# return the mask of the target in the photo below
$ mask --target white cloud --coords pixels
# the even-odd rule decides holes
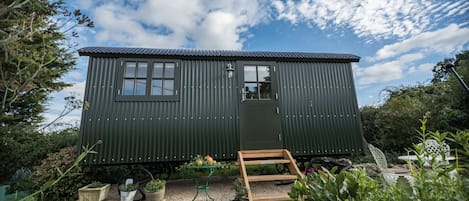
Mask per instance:
[[[74,80],[83,80],[84,78],[83,74],[79,71],[75,70],[73,71],[71,71],[66,74],[66,76]]]
[[[246,0],[237,1],[233,0],[229,1],[221,1],[193,0],[189,1],[181,0],[153,0],[151,1],[135,1],[128,3],[117,1],[112,1],[95,3],[96,6],[91,8],[95,22],[96,29],[99,29],[96,35],[96,41],[103,43],[115,43],[128,46],[170,48],[174,48],[192,46],[199,48],[222,49],[241,49],[243,44],[244,38],[243,34],[247,33],[248,28],[268,19],[268,12],[263,5],[258,1]]]
[[[288,0],[284,1],[276,0],[271,4],[277,13],[277,19],[283,19],[295,24],[299,22],[305,22],[310,25],[315,25],[323,30],[330,28],[335,29],[339,27],[350,30],[359,37],[365,37],[369,36],[376,39],[386,39],[392,37],[404,38],[418,34],[422,32],[430,30],[434,25],[431,21],[438,21],[445,20],[455,14],[460,15],[466,14],[469,5],[457,1],[447,2],[434,2],[426,0],[383,0],[373,1],[351,0],[308,0],[296,1]]]
[[[60,93],[62,93],[66,96],[73,95],[80,99],[82,99],[83,98],[85,89],[86,83],[85,81],[81,82],[75,83],[70,87],[67,87],[63,89]]]
[[[411,67],[407,72],[407,73],[412,74],[412,73],[427,72],[431,72],[433,68],[436,65],[432,63],[425,63],[423,64],[418,65],[420,66],[415,67]]]
[[[410,38],[393,44],[387,45],[377,51],[375,56],[366,59],[370,61],[376,61],[389,58],[415,50],[430,50],[435,52],[444,53],[448,53],[457,51],[462,49],[464,44],[469,43],[469,28],[462,28],[456,24],[452,24],[446,27],[435,31],[422,33]]]
[[[406,69],[415,62],[425,57],[425,55],[421,53],[416,53],[412,54],[407,54],[400,57],[393,61],[375,64],[371,66],[362,68],[357,68],[355,72],[358,78],[358,85],[365,85],[375,83],[379,83],[386,82],[403,78],[404,74],[404,69]]]

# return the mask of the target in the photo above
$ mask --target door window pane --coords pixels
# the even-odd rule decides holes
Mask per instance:
[[[259,83],[260,95],[260,99],[271,99],[271,83]]]
[[[258,66],[258,82],[260,82],[271,81],[270,72],[270,67],[268,66]]]
[[[146,88],[146,80],[144,79],[137,79],[136,82],[135,91],[135,95],[145,95],[146,93],[145,94]]]
[[[245,83],[244,85],[244,89],[245,99],[258,99],[257,84],[258,83]]]
[[[257,78],[256,73],[256,66],[244,66],[244,81],[249,82],[255,82],[257,81],[256,76]]]
[[[152,86],[151,95],[162,95],[162,80],[158,80],[154,79],[153,81],[152,79]]]
[[[128,78],[132,78],[135,77],[136,63],[134,62],[126,62],[126,66],[125,70],[124,77]]]
[[[128,95],[133,95],[134,83],[134,79],[124,79],[123,95],[125,96]]]
[[[164,80],[163,87],[164,87],[163,94],[164,95],[173,95],[174,87],[174,81],[172,80]]]
[[[147,76],[147,63],[138,63],[137,72],[137,77],[140,78],[146,78]]]
[[[153,78],[159,78],[163,77],[163,63],[154,63],[153,70]]]
[[[174,76],[174,63],[166,63],[165,66],[164,73],[164,77],[167,78],[173,78]]]

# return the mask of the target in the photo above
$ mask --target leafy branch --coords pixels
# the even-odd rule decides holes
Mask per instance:
[[[74,169],[79,167],[80,162],[89,154],[97,154],[97,152],[92,150],[94,149],[96,145],[103,143],[101,142],[103,141],[99,140],[89,148],[87,146],[83,146],[82,149],[83,149],[82,153],[78,156],[73,165],[64,171],[63,171],[58,168],[56,168],[57,172],[59,173],[59,177],[57,179],[48,181],[44,185],[43,184],[39,190],[31,194],[24,198],[20,199],[20,201],[25,201],[33,199],[36,195],[42,194],[48,189],[60,182],[63,179],[69,175]]]

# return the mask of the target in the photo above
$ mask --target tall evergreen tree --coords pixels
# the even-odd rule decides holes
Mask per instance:
[[[33,125],[42,119],[41,114],[44,109],[44,104],[50,93],[70,85],[58,79],[72,69],[75,64],[76,58],[73,48],[70,44],[70,38],[79,36],[72,30],[79,25],[93,27],[93,22],[78,10],[70,12],[62,0],[7,0],[0,4],[0,122],[0,127],[22,123]]]

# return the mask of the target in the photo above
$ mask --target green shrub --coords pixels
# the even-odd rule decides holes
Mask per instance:
[[[424,166],[423,158],[419,158],[418,161],[410,163],[413,171],[411,173],[414,179],[414,185],[404,184],[401,179],[395,184],[390,184],[384,183],[383,179],[374,179],[368,176],[366,172],[362,169],[353,169],[349,171],[342,171],[336,174],[332,171],[315,172],[297,180],[288,195],[295,200],[325,200],[350,201],[354,200],[367,201],[412,200],[432,201],[465,200],[469,197],[469,180],[467,176],[461,176],[461,167],[458,161],[452,165],[448,166],[444,160],[434,160],[430,161],[430,167]],[[440,143],[444,140],[451,140],[458,144],[458,153],[465,157],[469,148],[469,133],[465,132],[458,132],[455,134],[450,134],[435,132],[428,132],[426,129],[426,120],[423,120],[421,129],[418,134],[421,143],[428,139],[433,139]],[[421,157],[424,153],[424,145],[415,144],[413,154]],[[455,169],[459,170],[458,174],[453,174]],[[463,168],[467,163],[462,161]]]
[[[128,192],[137,190],[138,186],[138,184],[136,183],[132,184],[123,184],[119,185],[119,190],[123,192]]]
[[[355,200],[360,201],[372,197],[379,189],[379,184],[377,181],[366,175],[366,171],[363,169],[353,169],[349,171],[342,171],[335,175],[334,173],[337,168],[333,168],[330,173],[326,168],[321,172],[315,172],[307,175],[302,178],[300,176],[289,193],[290,197],[295,200]]]
[[[106,184],[103,183],[99,181],[95,181],[91,182],[88,186],[90,188],[100,188],[106,185]]]
[[[0,171],[0,178],[11,178],[15,171],[22,168],[31,168],[36,165],[50,153],[56,152],[65,147],[77,145],[78,141],[78,128],[71,128],[45,135],[37,131],[37,128],[33,126],[19,125],[13,125],[2,128],[3,130],[0,136],[0,167],[2,167],[2,171]]]
[[[233,186],[236,193],[235,192],[235,197],[234,201],[238,201],[245,200],[247,196],[247,190],[242,181],[240,178],[238,178],[233,181]]]
[[[43,185],[58,178],[62,173],[62,171],[69,168],[73,166],[78,155],[76,146],[61,149],[59,152],[48,154],[47,158],[41,161],[41,165],[35,167],[33,172],[34,180],[34,185],[36,189],[40,189]],[[78,166],[72,170],[72,171],[56,184],[50,188],[44,191],[44,200],[59,200],[70,201],[79,199],[77,193],[79,188],[84,186],[89,183],[90,183],[91,179],[87,178],[80,167]]]
[[[36,131],[34,127],[28,126],[14,125],[16,126],[5,127],[0,137],[0,167],[2,167],[0,173],[0,178],[10,178],[16,170],[25,167],[32,167],[36,163],[46,156],[48,150],[46,144],[47,144],[45,138],[41,134]]]
[[[164,180],[155,179],[150,181],[145,185],[145,190],[149,192],[155,192],[160,190],[164,188],[166,184],[166,181]]]

